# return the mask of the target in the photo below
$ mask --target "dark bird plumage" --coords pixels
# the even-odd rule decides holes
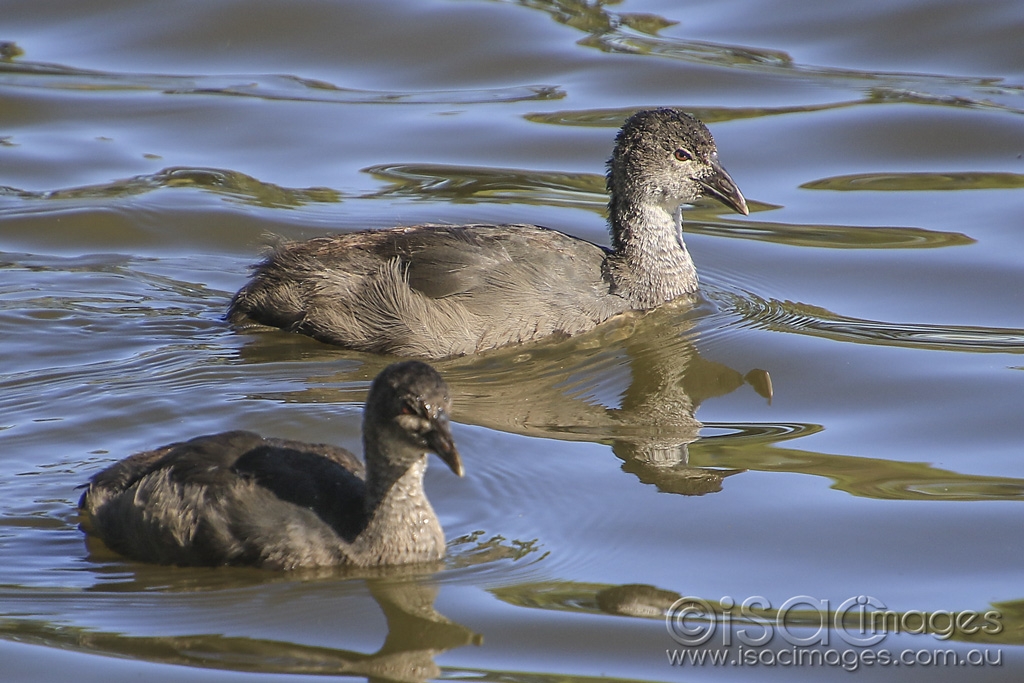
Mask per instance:
[[[445,541],[442,528],[422,488],[428,452],[434,452],[460,477],[463,468],[449,429],[450,400],[447,385],[433,368],[416,360],[390,365],[377,376],[369,391],[363,421],[365,465],[349,451],[335,446],[261,437],[253,432],[235,431],[201,437],[133,455],[94,475],[80,500],[83,530],[102,539],[111,549],[136,560],[177,565],[252,565],[284,569],[331,565],[378,566],[434,561],[444,557]]]

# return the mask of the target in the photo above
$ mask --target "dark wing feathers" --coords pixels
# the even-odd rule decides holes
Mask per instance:
[[[103,490],[105,497],[126,492],[146,477],[166,471],[169,481],[184,485],[205,487],[214,494],[227,491],[242,479],[249,479],[282,501],[308,508],[350,542],[365,528],[364,505],[364,466],[358,458],[344,449],[324,444],[310,444],[278,439],[266,439],[252,432],[233,431],[219,434],[203,436],[130,456],[95,475],[90,482],[90,489]],[[85,491],[81,504],[84,508],[91,491]]]
[[[235,461],[231,471],[241,476],[249,477],[283,501],[308,508],[334,529],[348,542],[352,542],[364,528],[367,520],[364,502],[365,488],[362,464],[346,451],[332,446],[305,444],[295,442],[267,440],[271,442],[247,451]],[[336,455],[348,456],[350,463],[344,463],[345,457],[325,457],[324,450]]]
[[[240,454],[263,443],[262,437],[251,432],[233,431],[211,436],[198,437],[188,441],[173,443],[160,448],[135,454],[116,463],[96,474],[90,481],[90,485],[118,492],[126,490],[146,476],[161,469],[169,468],[173,480],[184,482],[195,476],[202,483],[208,483],[210,478],[216,478],[224,467],[229,467]]]

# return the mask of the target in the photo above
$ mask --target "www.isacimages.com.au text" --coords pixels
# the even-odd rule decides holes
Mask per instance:
[[[998,666],[1002,665],[1002,651],[998,649],[972,649],[962,653],[952,649],[907,649],[896,651],[885,649],[812,649],[795,647],[776,650],[769,648],[746,648],[742,646],[735,650],[681,649],[666,649],[666,655],[671,666],[729,666],[733,667],[756,666],[788,667],[793,666],[819,666],[840,667],[848,671],[855,671],[862,667],[879,666],[936,666],[940,667],[955,666],[959,667]]]

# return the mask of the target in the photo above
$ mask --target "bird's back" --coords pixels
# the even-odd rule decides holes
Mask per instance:
[[[478,226],[424,226],[352,233],[281,246],[256,267],[252,280],[233,298],[228,317],[235,323],[253,322],[308,334],[324,341],[365,351],[436,358],[467,354],[558,334],[573,335],[590,329],[628,307],[628,302],[614,293],[606,265],[607,251],[591,243],[551,230],[529,225]]]
[[[238,431],[205,436],[130,456],[95,475],[80,500],[84,528],[121,554],[141,561],[186,565],[252,564],[283,568],[346,563],[346,548],[365,527],[363,464],[348,451],[332,446],[263,438],[253,433]]]

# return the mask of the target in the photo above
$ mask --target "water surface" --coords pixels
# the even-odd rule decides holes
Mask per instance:
[[[856,676],[880,679],[1017,679],[1024,668],[1022,561],[1024,350],[1021,192],[1024,185],[1024,16],[1013,0],[849,3],[631,0],[619,3],[484,1],[170,3],[0,2],[0,545],[0,655],[10,680],[249,680],[257,671],[299,681],[310,674],[397,680],[581,680],[595,676],[648,681],[846,676],[842,666],[670,666],[665,650],[722,650],[722,630],[703,647],[681,647],[667,632],[663,611],[682,595],[716,607],[761,595],[769,622],[795,595],[818,601],[830,618],[844,601],[867,595],[899,615],[998,611],[999,633],[944,636],[940,627],[889,635],[873,650],[999,654],[1000,665],[862,666]],[[418,222],[537,222],[606,245],[602,171],[617,127],[629,113],[650,106],[677,106],[705,119],[752,210],[743,218],[710,201],[686,211],[686,239],[702,276],[701,301],[616,321],[580,338],[439,363],[455,392],[455,431],[468,473],[463,481],[433,467],[426,485],[451,542],[444,565],[366,576],[146,567],[83,541],[74,510],[80,484],[101,467],[130,453],[203,433],[235,428],[359,448],[360,407],[369,381],[389,359],[348,352],[285,333],[239,334],[220,318],[270,234],[292,238]],[[794,633],[814,635],[817,615],[803,604]],[[827,649],[849,649],[833,627]],[[787,648],[779,637],[756,652]]]

